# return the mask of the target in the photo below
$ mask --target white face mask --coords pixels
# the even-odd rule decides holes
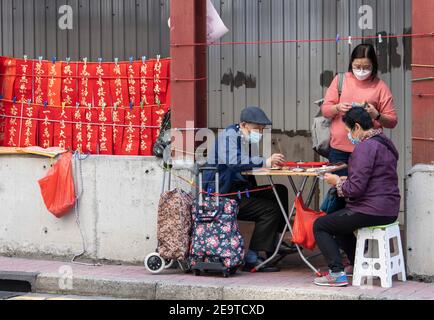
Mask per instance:
[[[354,69],[353,68],[353,72],[356,78],[361,81],[367,80],[371,75],[372,74],[372,70]]]

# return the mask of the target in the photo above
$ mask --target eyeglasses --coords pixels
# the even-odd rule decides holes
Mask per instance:
[[[353,67],[352,65],[353,69],[359,70],[370,71],[372,70],[372,65],[353,65]]]

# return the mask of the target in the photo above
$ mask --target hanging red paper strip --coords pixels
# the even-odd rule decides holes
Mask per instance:
[[[20,147],[21,141],[21,137],[20,132],[22,132],[22,117],[24,104],[18,105],[14,103],[5,103],[5,113],[7,117],[6,120],[5,130],[4,145],[7,147]]]
[[[125,155],[130,155],[134,156],[139,155],[140,139],[140,128],[139,130],[140,122],[140,107],[134,107],[133,109],[129,109],[125,110],[125,126],[122,147],[120,154]]]
[[[152,128],[145,128],[152,125],[152,108],[144,106],[140,112],[140,123],[141,127],[140,132],[140,145],[139,154],[143,156],[151,156],[153,152],[152,151],[153,144],[152,135]]]
[[[98,154],[98,134],[99,130],[98,125],[94,125],[99,122],[98,121],[98,112],[99,111],[94,108],[87,108],[86,111],[86,143],[83,149],[83,152],[86,153],[94,154]]]
[[[113,128],[113,150],[115,155],[119,155],[122,154],[122,148],[124,131],[124,127],[118,125],[124,125],[125,119],[125,109],[113,108],[112,112]]]
[[[86,119],[86,109],[80,108],[76,108],[73,112],[73,122],[75,122],[73,125],[73,150],[82,153],[84,152],[84,148],[86,144],[87,140],[87,127],[85,123]]]
[[[37,140],[37,120],[34,120],[37,118],[39,109],[38,106],[31,104],[23,104],[23,115],[21,135],[20,143],[20,147],[29,147],[38,145]]]
[[[165,59],[166,60],[157,59],[155,63],[154,70],[154,84],[155,102],[157,105],[157,107],[153,109],[152,120],[152,126],[160,127],[165,114],[168,110],[168,106],[162,103],[166,101],[166,96],[168,81],[160,78],[164,78],[168,76],[169,68],[169,60]],[[159,136],[160,130],[159,128],[153,130],[152,140],[155,142]]]
[[[35,78],[34,85],[35,89],[34,94],[34,101],[35,103],[40,105],[44,104],[45,101],[47,101],[47,95],[48,77],[47,79],[48,71],[48,65],[42,61],[36,61],[34,67],[34,72]]]
[[[54,124],[52,121],[53,117],[52,111],[55,107],[40,107],[38,114],[39,121],[38,138],[38,145],[43,148],[48,148],[53,147]]]
[[[85,106],[87,107],[92,104],[92,88],[89,77],[91,76],[89,67],[90,65],[86,63],[80,63],[79,66],[79,102],[81,106]]]
[[[61,102],[66,104],[68,106],[75,106],[78,100],[78,83],[77,79],[78,71],[78,63],[63,63],[62,68],[62,81],[61,98]]]
[[[54,126],[53,143],[55,147],[59,147],[67,150],[72,148],[72,123],[71,125],[72,117],[72,109],[63,107],[54,109],[52,114],[55,121]]]
[[[105,79],[110,75],[110,69],[109,64],[105,63],[103,64],[93,64],[91,68],[91,75],[93,79],[91,81],[93,89],[94,106],[101,107],[108,105],[110,101],[110,84],[109,80]]]
[[[1,57],[0,64],[0,72],[5,76],[0,76],[0,93],[4,99],[12,100],[13,96],[14,87],[16,70],[16,60],[11,58]],[[5,118],[0,118],[0,146],[6,145],[6,141],[5,137],[6,131],[6,124],[8,120]],[[0,100],[0,114],[6,114],[6,108],[8,103]]]
[[[32,82],[33,62],[28,60],[27,61],[20,59],[16,59],[16,71],[20,75],[16,77],[14,88],[14,95],[16,98],[18,103],[26,103],[33,98],[32,95]]]
[[[144,63],[140,63],[140,84],[141,102],[144,102],[145,105],[155,105],[154,86],[154,72],[155,60],[149,60]]]
[[[0,146],[3,146],[4,144],[5,133],[6,123],[6,118],[2,116],[5,115],[5,104],[3,100],[0,100]]]
[[[113,154],[113,125],[112,114],[111,110],[106,108],[102,108],[102,109],[98,111],[98,120],[100,124],[99,131],[98,141],[99,145],[99,154],[109,155]]]
[[[127,75],[127,68],[126,64],[121,64],[117,63],[110,66],[111,73],[110,76],[117,79],[110,79],[110,89],[113,103],[112,104],[120,107],[124,107],[129,105],[128,87],[128,80],[126,79]]]
[[[140,65],[136,63],[129,63],[127,65],[128,83],[129,103],[133,103],[134,106],[138,106],[140,103]]]
[[[49,78],[48,79],[48,91],[47,95],[48,99],[48,104],[51,106],[61,106],[61,91],[62,81],[61,77],[62,71],[62,63],[58,62],[52,63],[46,62],[47,64]]]

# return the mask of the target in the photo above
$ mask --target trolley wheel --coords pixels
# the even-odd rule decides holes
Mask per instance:
[[[200,276],[201,274],[200,270],[195,269],[194,272],[195,276]]]
[[[164,259],[165,263],[165,267],[163,268],[167,269],[171,267],[173,265],[174,261],[173,259]]]
[[[229,270],[229,274],[232,275],[236,274],[236,273],[238,269],[238,267],[233,267]]]
[[[229,277],[229,273],[225,272],[223,274],[224,278],[228,278]]]
[[[165,260],[157,253],[152,253],[148,255],[147,255],[144,261],[144,264],[147,270],[152,273],[158,273],[162,271],[165,267]]]

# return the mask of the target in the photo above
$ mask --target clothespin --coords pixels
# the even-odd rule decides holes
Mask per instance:
[[[134,57],[132,55],[129,59],[131,65],[132,64],[133,64]]]
[[[348,43],[351,47],[352,43],[352,36],[349,36],[348,39]]]
[[[145,64],[146,60],[146,56],[142,56],[142,63]]]
[[[76,102],[76,108],[78,111],[80,103],[78,102]]]
[[[383,41],[382,35],[380,34],[378,34],[378,39],[379,43],[382,43]]]
[[[13,104],[16,104],[17,99],[14,95],[13,100]]]
[[[340,35],[338,34],[337,33],[336,40],[337,45],[339,43],[341,39],[340,40]]]
[[[28,55],[24,55],[24,60],[27,64]]]
[[[42,63],[43,57],[44,56],[40,56],[38,57],[39,63]]]
[[[69,58],[68,56],[66,59],[67,64],[69,65],[71,60],[70,56]]]
[[[106,107],[106,103],[104,102],[103,101],[102,107],[102,111],[104,111]]]
[[[30,108],[32,100],[31,99],[27,99],[29,100],[27,101]]]
[[[242,199],[241,192],[242,191],[238,191],[238,198],[241,200]]]
[[[103,59],[101,57],[99,58],[98,59],[99,65],[101,65]]]
[[[64,110],[66,106],[66,102],[62,102],[62,110]]]
[[[246,189],[246,197],[249,198],[250,198],[250,193],[248,189]]]
[[[57,57],[53,56],[55,57],[52,57],[52,63],[55,64],[57,60]]]
[[[210,187],[208,187],[207,191],[207,195],[210,196],[212,191],[212,188]]]
[[[86,66],[87,64],[88,58],[86,57],[82,59],[84,60],[83,61]]]
[[[0,96],[0,100],[3,100],[3,96],[1,94]]]
[[[44,101],[44,108],[47,108],[48,106],[48,101]]]
[[[130,110],[133,110],[133,102],[130,102]]]
[[[117,110],[118,107],[118,103],[115,103],[114,106],[114,110]]]
[[[144,101],[143,99],[140,103],[140,106],[142,110],[144,107]]]
[[[115,58],[114,60],[115,62],[116,67],[117,66],[119,61],[119,58]]]
[[[158,62],[161,58],[161,55],[158,54],[157,57]]]

